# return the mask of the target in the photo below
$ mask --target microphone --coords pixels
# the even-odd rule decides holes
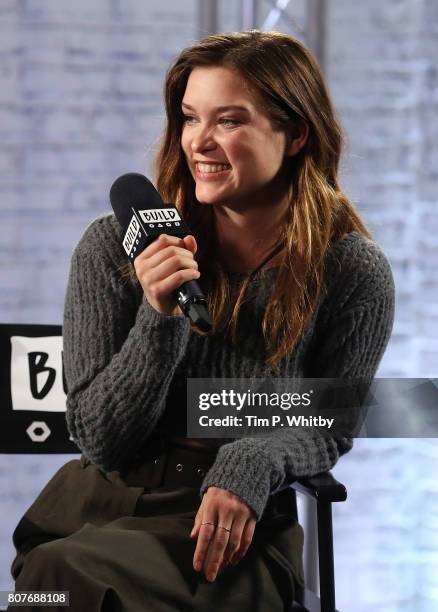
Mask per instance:
[[[124,232],[123,246],[133,266],[136,257],[152,242],[164,233],[182,238],[192,233],[173,204],[164,204],[159,194],[152,183],[144,176],[138,173],[127,173],[116,179],[110,190],[110,201],[116,217]],[[210,331],[212,327],[212,322],[208,312],[206,299],[196,280],[184,282],[175,293],[176,300],[183,313],[200,329],[205,332]]]

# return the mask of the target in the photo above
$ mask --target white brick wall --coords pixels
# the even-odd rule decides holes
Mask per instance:
[[[391,261],[397,289],[395,330],[379,371],[380,376],[409,377],[436,377],[438,372],[438,299],[436,273],[438,254],[436,197],[437,177],[436,169],[437,145],[433,136],[437,131],[438,84],[435,60],[437,51],[438,3],[419,0],[405,0],[383,3],[373,0],[363,3],[336,0],[330,3],[328,78],[333,96],[348,135],[349,151],[343,165],[343,183],[362,212]],[[435,439],[407,440],[356,440],[354,452],[342,459],[335,471],[337,477],[348,485],[349,495],[348,503],[336,505],[334,510],[339,610],[394,612],[431,612],[438,609],[438,502],[436,478],[438,447]]]
[[[71,250],[91,219],[109,209],[108,191],[114,177],[125,171],[150,171],[150,153],[162,127],[163,109],[161,103],[162,81],[165,69],[180,49],[194,40],[196,31],[195,2],[185,2],[170,9],[168,3],[99,1],[71,3],[64,1],[58,2],[25,1],[0,4],[0,80],[0,184],[2,239],[1,260],[20,267],[19,282],[11,269],[6,276],[0,298],[0,311],[4,322],[46,321],[61,322],[63,297]],[[29,278],[41,280],[40,286],[49,294],[35,296]]]
[[[436,198],[432,185],[436,185],[436,160],[438,148],[433,137],[437,130],[437,77],[434,58],[437,47],[436,34],[438,18],[437,3],[422,1],[374,2],[358,3],[338,0],[330,4],[330,42],[329,83],[349,137],[349,155],[345,161],[344,184],[365,215],[378,240],[384,247],[391,260],[397,284],[397,315],[393,338],[381,368],[386,375],[435,377],[438,370],[437,323],[438,287],[435,272],[438,254]]]
[[[151,152],[161,129],[164,112],[161,101],[163,76],[173,56],[196,38],[195,0],[181,3],[96,0],[0,2],[0,268],[0,322],[62,323],[63,303],[71,252],[88,223],[97,216],[110,210],[108,192],[113,180],[121,173],[129,171],[150,172]],[[10,457],[2,455],[0,461],[0,516],[3,520],[0,535],[0,589],[11,588],[9,566],[12,558],[11,533],[19,518],[54,472],[68,457]]]
[[[126,0],[59,0],[3,0],[0,5],[0,320],[4,322],[61,323],[64,294],[71,251],[89,221],[109,209],[107,192],[114,178],[125,171],[150,172],[150,161],[164,113],[161,101],[162,82],[166,68],[181,48],[196,38],[197,18],[195,0],[181,2]],[[438,365],[438,289],[435,271],[438,263],[438,216],[436,212],[438,116],[438,76],[436,65],[438,26],[438,4],[433,0],[370,0],[366,3],[335,0],[329,1],[329,31],[328,82],[348,136],[349,148],[343,163],[343,182],[391,260],[397,287],[396,322],[392,338],[380,369],[379,376],[414,377],[437,377]],[[335,469],[335,475],[349,487],[349,501],[334,506],[338,603],[341,612],[373,610],[380,612],[431,612],[438,609],[438,495],[435,475],[438,456],[437,440],[360,440]],[[53,473],[69,457],[0,457],[0,515],[4,522],[0,535],[0,588],[11,588],[8,568],[12,555],[10,535],[19,517]],[[226,30],[239,28],[239,4],[224,0],[219,24]],[[289,5],[288,14],[302,24],[304,2]],[[268,2],[260,2],[259,20],[268,12]],[[290,32],[290,22],[282,18],[278,28]]]

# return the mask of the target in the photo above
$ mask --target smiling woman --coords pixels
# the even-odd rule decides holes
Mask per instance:
[[[297,585],[303,585],[303,532],[297,520],[295,495],[288,484],[297,478],[329,470],[352,446],[352,439],[335,432],[322,436],[312,430],[283,427],[253,438],[204,440],[204,447],[186,437],[186,379],[360,378],[370,385],[391,334],[394,309],[394,283],[388,262],[338,183],[338,167],[342,146],[341,132],[322,76],[313,55],[295,38],[276,32],[252,31],[212,35],[183,51],[168,72],[165,85],[167,123],[156,162],[157,188],[165,201],[175,203],[195,234],[184,238],[162,235],[136,257],[134,269],[126,260],[120,227],[112,214],[96,220],[88,227],[73,254],[66,297],[63,329],[68,431],[83,453],[81,461],[70,462],[50,481],[13,533],[18,552],[12,568],[18,590],[69,590],[71,610],[150,611],[282,612],[291,605]],[[175,307],[175,292],[182,283],[197,278],[208,298],[214,327],[208,334],[198,329]]]
[[[191,110],[191,115],[184,115],[181,143],[190,171],[196,183],[195,195],[199,203],[221,205],[221,219],[245,215],[248,222],[250,211],[253,219],[269,236],[288,206],[286,158],[297,154],[304,144],[308,134],[307,124],[302,123],[303,129],[300,138],[294,138],[283,129],[274,129],[268,116],[263,113],[255,94],[250,91],[236,70],[224,67],[195,67],[189,76],[181,108]],[[248,254],[248,247],[243,236],[240,246],[243,253]],[[251,252],[255,264],[261,251]],[[221,233],[227,233],[224,227]]]
[[[213,212],[217,233],[221,240],[219,252],[223,253],[222,260],[228,270],[238,272],[254,269],[279,239],[279,230],[284,216],[289,207],[289,193],[290,179],[287,164],[288,158],[297,154],[304,145],[308,136],[308,125],[301,121],[299,133],[273,126],[270,117],[265,114],[256,94],[252,92],[236,69],[218,66],[194,68],[189,76],[182,104],[183,109],[191,108],[192,116],[184,115],[181,142],[188,166],[196,184],[195,197],[200,204],[214,205]],[[231,253],[227,242],[233,245]],[[236,231],[241,232],[237,240]]]

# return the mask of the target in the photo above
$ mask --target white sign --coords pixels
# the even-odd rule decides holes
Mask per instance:
[[[13,410],[27,410],[53,412],[66,412],[66,395],[63,388],[62,373],[62,336],[33,337],[11,336],[11,386],[12,406]]]
[[[123,240],[123,245],[128,257],[131,253],[131,251],[134,247],[134,252],[136,249],[135,244],[138,244],[138,237],[140,228],[139,224],[135,215],[134,215],[131,220]]]
[[[166,208],[153,209],[141,210],[137,211],[144,222],[149,224],[182,221],[176,208],[172,207]]]

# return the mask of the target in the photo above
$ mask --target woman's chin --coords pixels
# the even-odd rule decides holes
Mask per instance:
[[[203,190],[196,190],[196,198],[199,203],[209,205],[220,204],[223,200],[223,195],[218,192],[214,193]]]

